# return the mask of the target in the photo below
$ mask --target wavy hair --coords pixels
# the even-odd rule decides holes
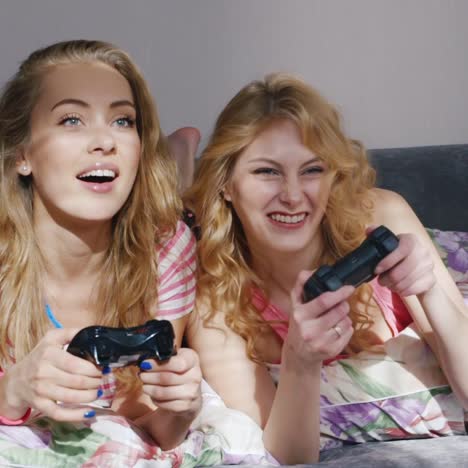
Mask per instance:
[[[304,144],[325,162],[334,175],[331,191],[321,225],[325,248],[322,256],[312,269],[324,263],[331,263],[357,247],[365,236],[365,227],[369,223],[372,204],[368,195],[370,188],[374,185],[375,173],[368,163],[366,153],[361,143],[345,136],[339,114],[317,91],[298,78],[284,73],[267,75],[264,80],[252,82],[240,90],[229,102],[218,117],[212,135],[198,163],[193,186],[186,194],[186,202],[195,212],[201,231],[199,247],[200,276],[198,280],[198,304],[209,304],[210,312],[204,318],[207,324],[216,311],[222,311],[229,326],[246,340],[249,357],[256,361],[261,361],[255,346],[255,337],[269,326],[261,317],[250,301],[252,286],[262,288],[262,281],[252,268],[248,244],[238,218],[231,205],[225,201],[222,192],[230,178],[239,156],[266,127],[279,120],[290,120],[300,129]],[[349,349],[361,348],[366,342],[366,331],[372,322],[367,314],[358,311],[357,302],[368,304],[371,296],[369,285],[359,287],[351,301],[351,316],[355,330]]]
[[[174,230],[183,210],[177,194],[177,180],[175,162],[169,153],[166,139],[161,131],[157,111],[148,87],[141,73],[126,53],[111,44],[99,41],[74,40],[54,44],[34,52],[21,64],[18,71],[5,86],[0,98],[0,317],[0,366],[5,369],[15,360],[20,360],[33,348],[50,326],[44,310],[45,298],[41,284],[47,264],[35,239],[32,218],[33,213],[32,196],[34,188],[31,180],[16,173],[16,154],[19,148],[27,142],[30,132],[30,115],[40,94],[43,75],[52,68],[66,64],[100,62],[117,70],[129,83],[135,102],[137,114],[136,126],[141,142],[141,153],[136,179],[128,199],[113,220],[111,241],[102,266],[101,280],[97,285],[96,323],[109,326],[136,326],[149,318],[149,307],[154,307],[157,300],[157,245]]]

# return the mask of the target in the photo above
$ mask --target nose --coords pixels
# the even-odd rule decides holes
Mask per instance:
[[[295,177],[289,177],[284,179],[282,189],[280,195],[280,201],[286,204],[291,205],[296,205],[302,201],[303,194],[301,185],[299,180]]]
[[[88,143],[88,154],[98,154],[107,155],[115,153],[116,145],[115,139],[113,135],[111,130],[106,128],[98,128],[93,130]]]

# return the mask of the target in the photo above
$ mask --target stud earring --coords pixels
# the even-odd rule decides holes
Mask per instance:
[[[29,170],[28,166],[25,164],[23,164],[22,168],[21,166],[21,170],[24,174],[28,174]]]

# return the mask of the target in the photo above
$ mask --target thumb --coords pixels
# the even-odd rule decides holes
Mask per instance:
[[[375,224],[371,224],[367,226],[365,230],[366,236],[368,236],[380,225]]]
[[[295,285],[291,293],[291,299],[293,304],[302,304],[303,300],[302,298],[304,285],[310,277],[316,270],[304,270],[299,273]]]
[[[47,333],[47,341],[51,344],[56,344],[62,346],[69,343],[80,330],[79,328],[64,328],[52,330]]]

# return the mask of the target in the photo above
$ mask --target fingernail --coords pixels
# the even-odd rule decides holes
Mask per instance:
[[[105,375],[110,373],[111,372],[111,368],[108,366],[104,366],[102,370],[102,374]]]
[[[140,364],[140,369],[144,370],[148,370],[152,369],[152,367],[150,363],[145,361]]]
[[[89,410],[91,411],[87,411],[84,415],[85,418],[89,419],[95,417],[96,414],[94,410]]]
[[[97,392],[97,398],[99,398],[103,395],[103,391],[100,387]]]

